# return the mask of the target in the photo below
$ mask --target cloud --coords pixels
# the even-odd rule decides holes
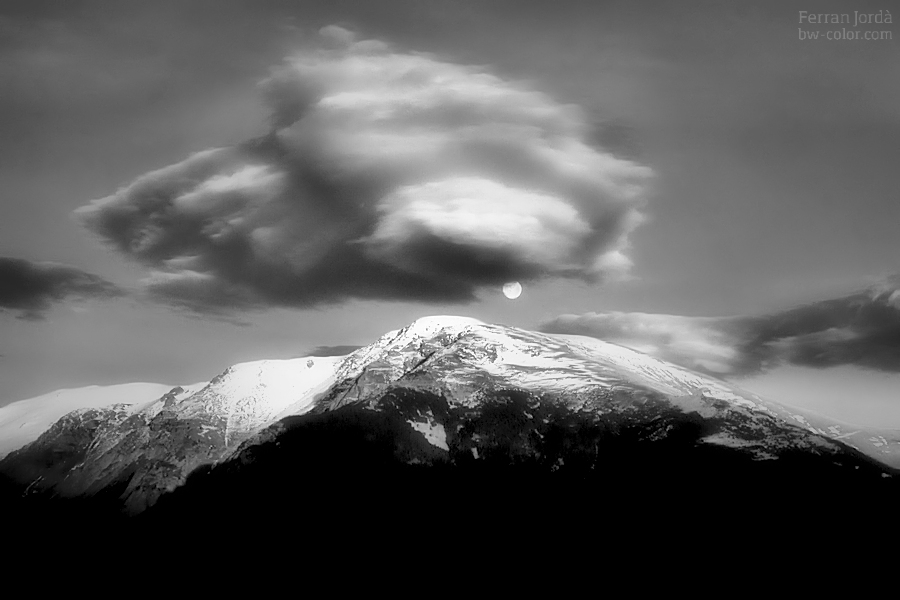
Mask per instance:
[[[719,375],[739,376],[767,370],[782,363],[821,368],[843,365],[855,365],[883,371],[900,372],[900,277],[892,277],[859,292],[840,298],[816,302],[763,316],[710,318],[623,312],[591,313],[580,315],[562,315],[541,325],[541,331],[592,336],[633,348],[687,367]]]
[[[151,268],[144,286],[163,301],[201,311],[274,305],[307,307],[354,298],[432,302],[471,302],[480,286],[561,276],[595,282],[629,268],[627,235],[643,220],[640,211],[651,169],[609,153],[591,142],[592,129],[583,111],[524,85],[502,79],[483,68],[454,64],[426,54],[397,51],[381,41],[357,40],[351,32],[332,25],[320,31],[320,46],[295,53],[274,69],[261,86],[271,113],[271,133],[237,146],[210,149],[140,177],[123,188],[76,211],[85,225],[121,252]]]
[[[330,346],[326,345],[324,346],[318,346],[309,350],[302,354],[302,356],[319,357],[345,356],[363,347],[358,345],[338,345]]]
[[[7,309],[19,311],[19,318],[27,320],[40,320],[53,303],[72,298],[93,298],[106,299],[124,295],[123,291],[115,285],[96,275],[85,272],[77,268],[50,262],[32,262],[17,258],[0,257],[0,309]]]
[[[540,330],[551,333],[560,333],[591,336],[622,345],[693,369],[716,374],[729,374],[738,370],[751,368],[749,359],[742,347],[743,335],[740,321],[726,318],[703,318],[661,314],[610,312],[606,313],[588,313],[581,315],[562,315],[540,326]]]
[[[753,338],[747,342],[752,347],[769,347],[772,353],[793,364],[815,367],[825,367],[850,364],[886,371],[900,372],[900,277],[893,276],[857,293],[841,298],[823,301],[785,311],[756,321]]]

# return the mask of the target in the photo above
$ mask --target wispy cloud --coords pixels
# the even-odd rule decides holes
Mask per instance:
[[[399,51],[378,40],[357,40],[351,32],[332,26],[321,30],[321,46],[290,55],[261,85],[271,111],[272,133],[237,146],[205,150],[173,165],[146,174],[118,191],[76,211],[86,225],[121,252],[152,268],[144,284],[151,294],[166,302],[205,312],[231,307],[308,306],[339,302],[350,298],[454,302],[472,301],[479,286],[557,276],[594,281],[628,269],[627,236],[638,224],[649,168],[617,157],[591,142],[591,126],[581,110],[519,83],[507,81],[483,68],[452,64],[426,54]]]
[[[349,354],[362,347],[358,345],[337,345],[331,346],[327,345],[325,346],[318,346],[303,353],[302,356],[322,357],[343,356]]]
[[[0,308],[18,311],[18,317],[27,320],[41,320],[52,304],[74,298],[106,299],[126,295],[121,288],[98,276],[81,270],[75,267],[49,262],[32,262],[18,258],[0,257]]]
[[[742,375],[765,370],[782,363],[821,368],[849,364],[885,371],[900,372],[900,278],[893,277],[857,293],[841,298],[816,302],[763,316],[751,317],[707,318],[639,313],[610,312],[560,316],[541,325],[542,331],[591,336],[618,343],[685,366],[721,375]]]

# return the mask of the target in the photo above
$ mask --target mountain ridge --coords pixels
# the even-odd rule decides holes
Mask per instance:
[[[823,481],[833,476],[848,481],[894,479],[898,471],[885,462],[897,460],[897,446],[864,444],[867,432],[844,431],[838,424],[791,410],[720,381],[621,346],[587,337],[552,335],[464,318],[447,316],[422,318],[344,357],[317,357],[245,363],[227,369],[199,390],[167,394],[135,411],[119,407],[72,412],[35,441],[0,460],[0,469],[26,496],[83,498],[102,497],[130,515],[145,512],[170,496],[184,499],[203,473],[222,473],[253,463],[259,451],[283,464],[271,449],[303,430],[341,459],[320,458],[346,468],[367,453],[368,437],[378,441],[379,468],[404,480],[431,468],[465,478],[486,468],[527,472],[539,479],[560,471],[590,480],[598,467],[630,480],[629,470],[651,470],[659,478],[669,477],[655,465],[672,462],[657,450],[664,447],[689,464],[672,466],[683,471],[698,456],[697,478],[706,467],[719,478],[732,467],[766,481],[765,472],[791,473],[786,464],[802,464]],[[356,454],[335,446],[328,430],[357,450]],[[330,476],[303,457],[297,459],[331,484]],[[309,441],[299,440],[300,447],[319,455]]]

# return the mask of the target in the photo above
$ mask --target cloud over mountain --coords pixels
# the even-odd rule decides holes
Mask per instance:
[[[238,146],[205,150],[167,167],[145,174],[121,189],[76,211],[86,226],[121,252],[151,268],[145,287],[161,300],[199,310],[274,305],[305,307],[357,298],[440,302],[472,300],[479,286],[558,276],[592,281],[628,268],[627,235],[641,222],[640,210],[650,169],[592,145],[588,120],[578,106],[564,104],[523,84],[507,81],[483,68],[454,64],[426,54],[397,51],[381,41],[355,39],[349,31],[333,26],[320,31],[321,45],[289,56],[261,85],[271,113],[272,132]]]
[[[540,329],[545,332],[585,335],[620,344],[645,353],[698,370],[721,374],[730,373],[742,367],[746,360],[741,348],[743,339],[739,332],[739,321],[721,318],[707,318],[660,314],[613,312],[562,315],[541,325]]]
[[[358,345],[321,345],[313,348],[302,353],[302,356],[319,357],[324,357],[345,356],[363,347]]]
[[[53,303],[72,298],[96,298],[105,299],[124,295],[123,290],[102,278],[74,267],[51,262],[32,262],[18,258],[0,257],[0,310],[7,309],[19,311],[19,318],[27,320],[40,320]]]
[[[855,365],[883,371],[900,372],[900,276],[894,276],[848,296],[815,302],[763,316],[710,318],[638,313],[610,312],[560,316],[541,325],[541,330],[547,332],[586,335],[627,346],[682,365],[720,375],[741,375],[762,371],[781,363],[820,368],[842,365]]]

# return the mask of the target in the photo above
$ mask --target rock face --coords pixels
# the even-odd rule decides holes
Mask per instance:
[[[310,515],[341,510],[397,516],[398,506],[436,512],[452,500],[456,514],[484,518],[485,502],[498,506],[543,506],[570,511],[573,503],[635,501],[692,492],[706,502],[766,502],[766,494],[814,493],[896,494],[896,471],[835,437],[829,423],[799,414],[719,381],[623,347],[590,338],[543,334],[455,317],[429,317],[391,333],[345,357],[265,361],[232,367],[196,393],[181,397],[176,390],[135,413],[118,408],[69,414],[33,443],[10,455],[0,466],[16,490],[26,489],[30,495],[111,498],[132,515],[146,511],[145,519],[234,519],[237,514],[256,519],[272,510],[281,515]]]

